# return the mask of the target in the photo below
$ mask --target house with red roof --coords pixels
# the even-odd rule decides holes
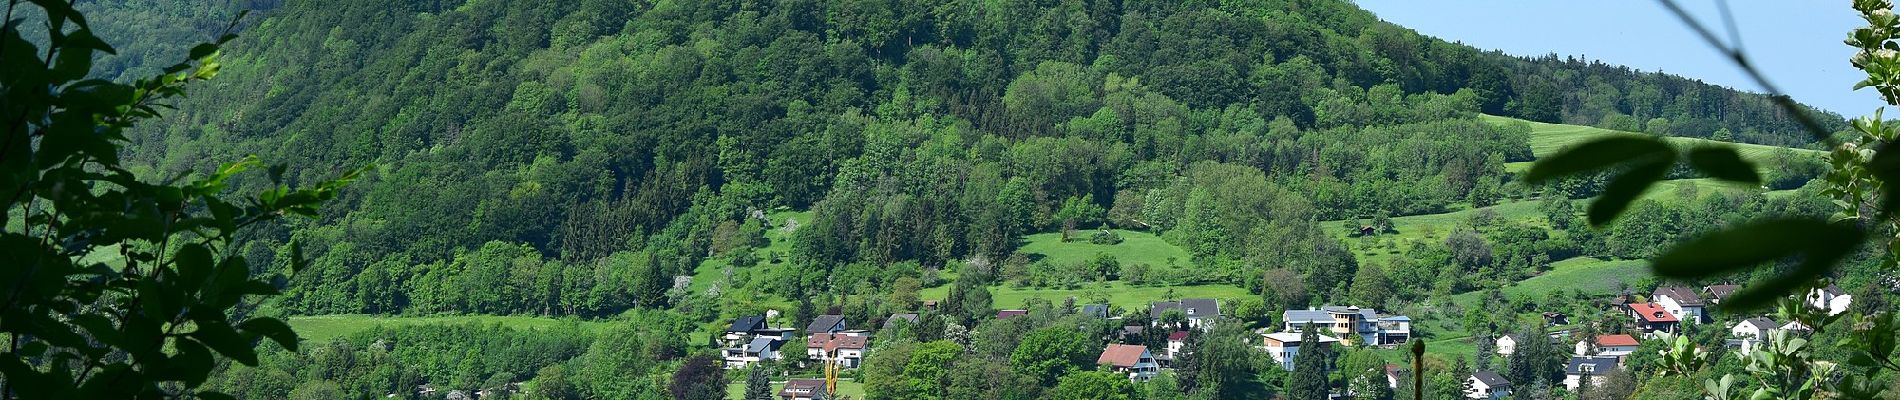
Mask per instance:
[[[809,359],[819,361],[828,360],[843,368],[855,368],[861,365],[863,359],[867,349],[870,336],[866,334],[830,333],[813,334],[807,341],[807,355]]]
[[[1131,381],[1144,381],[1156,375],[1159,369],[1158,363],[1146,346],[1119,344],[1109,344],[1098,358],[1097,364],[1103,366],[1107,370],[1126,374]]]
[[[1626,313],[1633,318],[1636,326],[1646,334],[1660,332],[1675,333],[1680,320],[1661,305],[1654,303],[1630,303],[1625,306]]]
[[[1176,331],[1169,335],[1166,342],[1166,348],[1163,357],[1161,357],[1164,361],[1169,363],[1180,354],[1185,347],[1185,342],[1189,335],[1189,331]]]
[[[1619,359],[1634,353],[1640,345],[1640,340],[1630,335],[1622,334],[1614,335],[1600,335],[1578,342],[1575,347],[1575,356],[1582,356],[1615,357]]]

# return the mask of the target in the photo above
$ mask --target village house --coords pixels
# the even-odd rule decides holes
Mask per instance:
[[[1330,334],[1338,337],[1349,345],[1369,345],[1392,346],[1410,339],[1410,318],[1403,316],[1379,316],[1375,310],[1355,307],[1326,306],[1319,309],[1297,310],[1289,310],[1283,313],[1283,331],[1298,333],[1309,323],[1315,326],[1323,328]]]
[[[1693,290],[1685,287],[1675,286],[1660,286],[1652,293],[1651,301],[1660,305],[1680,322],[1694,324],[1701,324],[1706,316],[1703,299]]]
[[[1741,288],[1739,285],[1725,284],[1707,286],[1704,289],[1708,297],[1708,303],[1718,305],[1724,300],[1730,297]]]
[[[1397,389],[1397,388],[1402,376],[1407,373],[1407,370],[1396,364],[1391,364],[1387,363],[1384,368],[1384,372],[1389,388]]]
[[[1110,309],[1109,305],[1103,304],[1086,304],[1080,306],[1079,313],[1084,316],[1100,319],[1110,319]]]
[[[1171,301],[1155,302],[1151,304],[1150,318],[1158,324],[1162,315],[1169,310],[1180,310],[1186,315],[1188,327],[1200,329],[1211,329],[1212,325],[1221,315],[1218,303],[1215,299],[1183,299],[1177,302]]]
[[[736,319],[720,337],[721,353],[724,366],[729,369],[743,368],[757,362],[781,359],[776,350],[786,341],[792,339],[794,330],[768,327],[764,316],[744,316]]]
[[[1815,289],[1810,292],[1807,297],[1807,302],[1812,306],[1826,310],[1830,316],[1839,314],[1846,311],[1851,304],[1853,296],[1846,294],[1840,287],[1833,285],[1823,288]]]
[[[1170,334],[1167,339],[1166,346],[1164,354],[1161,358],[1164,364],[1171,366],[1172,361],[1176,358],[1185,347],[1187,339],[1189,335],[1189,331],[1178,331]]]
[[[1010,310],[999,310],[994,317],[997,319],[1005,319],[1027,315],[1029,311],[1018,309],[1014,309]]]
[[[919,314],[911,313],[896,313],[890,315],[884,322],[881,328],[886,330],[894,328],[901,320],[909,326],[916,326],[919,321]]]
[[[1502,335],[1497,339],[1494,347],[1497,354],[1507,356],[1513,354],[1518,341],[1514,335]]]
[[[1592,386],[1600,385],[1607,381],[1607,374],[1617,368],[1618,362],[1615,358],[1593,357],[1572,357],[1566,366],[1564,384],[1567,389],[1574,391],[1580,386],[1584,379],[1588,379]]]
[[[826,381],[823,379],[789,379],[777,396],[782,400],[814,400],[824,398],[826,389]]]
[[[1673,314],[1669,313],[1664,307],[1655,303],[1631,303],[1625,306],[1626,313],[1633,318],[1636,326],[1646,334],[1651,334],[1659,332],[1668,333],[1675,332],[1680,320]]]
[[[864,358],[870,338],[868,333],[860,331],[852,331],[848,333],[827,333],[814,335],[807,339],[807,355],[809,359],[817,361],[828,360],[842,368],[855,368],[860,366]]]
[[[1146,346],[1121,344],[1109,344],[1098,358],[1097,365],[1106,366],[1108,370],[1119,373],[1124,373],[1131,381],[1145,381],[1157,374],[1159,370],[1159,364]]]
[[[828,314],[815,317],[811,323],[807,326],[805,333],[809,335],[840,332],[847,329],[843,315]]]
[[[1577,342],[1574,351],[1575,356],[1590,356],[1614,358],[1619,360],[1635,352],[1640,345],[1640,341],[1631,335],[1624,334],[1600,335]]]
[[[1758,340],[1767,338],[1769,333],[1778,328],[1781,325],[1765,317],[1756,317],[1741,321],[1731,328],[1731,336],[1743,339],[1754,339]]]
[[[1500,400],[1506,398],[1511,392],[1511,383],[1495,372],[1489,371],[1476,371],[1470,378],[1469,391],[1465,392],[1469,399],[1491,400]]]
[[[1318,335],[1319,344],[1303,344],[1300,333],[1281,332],[1279,333],[1263,333],[1263,347],[1275,361],[1279,363],[1284,370],[1290,371],[1294,369],[1294,360],[1303,347],[1319,347],[1323,348],[1339,342],[1338,338],[1325,335]]]

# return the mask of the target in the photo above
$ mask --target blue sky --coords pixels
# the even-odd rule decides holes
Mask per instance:
[[[1755,92],[1763,90],[1654,0],[1438,0],[1357,0],[1357,4],[1384,19],[1431,36],[1517,55],[1576,55],[1648,71],[1661,71]],[[1852,85],[1864,77],[1846,61],[1854,50],[1842,43],[1848,31],[1863,23],[1845,0],[1743,0],[1730,3],[1745,50],[1771,81],[1799,101],[1851,117],[1870,114],[1884,104],[1871,89],[1852,91]],[[1677,0],[1727,39],[1715,2],[1707,0]]]

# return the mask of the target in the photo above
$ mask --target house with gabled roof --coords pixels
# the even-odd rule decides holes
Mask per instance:
[[[1177,331],[1170,334],[1166,340],[1166,346],[1164,354],[1160,357],[1164,364],[1170,363],[1185,349],[1186,341],[1190,335],[1190,331]]]
[[[1572,357],[1565,367],[1565,379],[1563,383],[1567,389],[1575,391],[1587,378],[1592,386],[1600,385],[1607,381],[1607,375],[1618,367],[1618,359],[1606,357]]]
[[[1730,297],[1741,288],[1739,285],[1727,284],[1719,284],[1717,285],[1711,285],[1704,288],[1705,293],[1708,295],[1707,299],[1709,303],[1718,305],[1724,300]]]
[[[1126,374],[1129,379],[1135,381],[1144,381],[1153,377],[1159,370],[1159,364],[1150,351],[1146,346],[1122,344],[1109,344],[1098,358],[1097,364],[1102,366],[1111,371]]]
[[[870,339],[869,335],[861,334],[855,335],[839,333],[824,333],[812,335],[806,342],[808,359],[820,361],[827,360],[843,368],[855,368],[861,365],[866,353]]]
[[[1013,309],[1009,310],[998,310],[995,316],[996,319],[1007,319],[1027,315],[1029,311],[1018,309]]]
[[[1591,356],[1621,358],[1634,353],[1640,345],[1640,341],[1631,335],[1623,334],[1615,334],[1611,335],[1600,335],[1580,341],[1575,345],[1574,356]]]
[[[1626,313],[1633,318],[1636,326],[1646,334],[1651,334],[1659,332],[1668,333],[1674,333],[1680,322],[1675,315],[1670,313],[1661,305],[1654,303],[1630,303],[1625,306]]]
[[[1853,297],[1836,285],[1830,285],[1826,287],[1811,290],[1807,296],[1806,301],[1812,306],[1826,310],[1830,316],[1845,312],[1851,304]]]
[[[1511,383],[1496,372],[1490,371],[1475,371],[1470,378],[1469,389],[1466,393],[1466,398],[1484,400],[1500,400],[1506,398],[1511,392]]]
[[[1319,343],[1304,343],[1301,333],[1282,332],[1278,333],[1262,333],[1262,348],[1285,370],[1290,371],[1294,369],[1294,361],[1301,349],[1321,349],[1330,347],[1332,344],[1341,342],[1340,339],[1325,335],[1316,335]]]
[[[1186,316],[1189,327],[1204,329],[1209,329],[1215,320],[1219,318],[1221,313],[1217,299],[1183,299],[1179,301],[1165,301],[1151,303],[1150,318],[1157,323],[1165,312],[1169,310],[1181,310]]]
[[[1703,299],[1695,290],[1679,286],[1660,286],[1652,293],[1651,300],[1662,307],[1682,323],[1698,324],[1703,322],[1705,316]]]
[[[778,397],[782,400],[813,400],[825,398],[826,382],[824,379],[789,379],[778,393]]]
[[[842,315],[831,314],[816,316],[808,326],[805,331],[807,335],[823,333],[831,333],[840,332],[846,330],[845,320]]]
[[[920,316],[915,313],[895,313],[887,317],[882,326],[882,329],[890,329],[894,328],[896,324],[902,321],[910,326],[915,326],[918,324]]]
[[[1754,317],[1738,322],[1735,326],[1731,328],[1731,336],[1738,338],[1759,340],[1767,338],[1769,333],[1781,326],[1780,324],[1770,319],[1763,317]]]

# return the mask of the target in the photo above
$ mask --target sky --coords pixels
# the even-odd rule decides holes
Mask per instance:
[[[1384,19],[1428,35],[1485,49],[1530,56],[1554,53],[1563,56],[1578,56],[1647,71],[1660,71],[1753,92],[1764,90],[1655,0],[1357,0],[1357,4]],[[1852,90],[1852,85],[1865,77],[1847,61],[1854,49],[1842,43],[1848,32],[1864,23],[1846,0],[1742,0],[1729,3],[1745,52],[1773,83],[1798,101],[1850,117],[1868,115],[1884,104],[1872,89]],[[1728,34],[1714,0],[1676,0],[1728,41]]]

